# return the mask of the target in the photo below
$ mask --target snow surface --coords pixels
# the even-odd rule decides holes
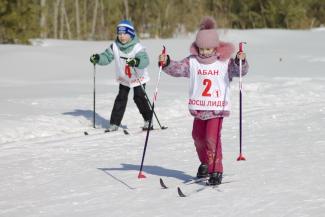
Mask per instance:
[[[137,179],[145,138],[139,127],[143,122],[130,94],[128,105],[122,124],[129,128],[130,135],[124,135],[121,131],[109,134],[102,134],[103,129],[108,126],[111,111],[118,87],[114,80],[114,64],[96,68],[96,115],[97,129],[92,129],[93,83],[93,68],[89,61],[91,53],[102,52],[110,43],[106,41],[95,42],[48,40],[35,40],[34,46],[0,45],[0,165],[0,217],[108,217],[130,217],[197,216],[214,217],[218,216],[237,217],[322,217],[325,211],[325,121],[325,54],[325,31],[298,31],[261,29],[241,31],[235,30],[220,31],[221,38],[236,44],[242,40],[248,43],[245,48],[250,65],[249,74],[244,78],[243,109],[243,152],[248,161],[236,161],[239,152],[238,131],[238,78],[232,82],[232,115],[225,120],[223,129],[224,175],[224,184],[212,189],[201,184],[183,184],[195,175],[199,164],[191,136],[192,119],[187,110],[187,79],[171,77],[163,73],[160,81],[156,112],[162,125],[168,125],[168,130],[151,131],[144,165],[145,179]],[[152,80],[147,87],[149,97],[153,95],[158,73],[156,59],[164,44],[173,59],[179,60],[188,54],[189,46],[193,39],[194,35],[187,38],[142,40],[151,58],[150,72]],[[190,197],[182,198],[177,196],[177,185]],[[170,188],[163,190],[158,183],[161,176]],[[83,131],[88,131],[90,135],[84,136]]]

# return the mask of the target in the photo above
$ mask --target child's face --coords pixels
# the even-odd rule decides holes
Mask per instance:
[[[128,43],[131,39],[130,35],[129,34],[121,33],[117,35],[119,41],[123,44],[124,44]]]
[[[214,48],[199,48],[199,55],[207,57],[209,57],[214,54]]]

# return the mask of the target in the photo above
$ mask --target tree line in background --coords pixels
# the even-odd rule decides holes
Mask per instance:
[[[219,28],[236,28],[240,29],[257,28],[271,28],[304,29],[318,27],[325,24],[325,0],[0,0],[0,43],[28,43],[29,38],[44,38],[90,40],[103,40],[114,39],[116,24],[122,19],[130,19],[134,24],[139,37],[159,37],[164,38],[195,31],[202,17],[207,15],[215,17]]]

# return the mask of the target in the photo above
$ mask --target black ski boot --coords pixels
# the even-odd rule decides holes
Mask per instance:
[[[198,169],[197,176],[197,178],[203,178],[208,177],[208,165],[204,164],[201,164]]]
[[[149,127],[149,121],[145,121],[144,124],[144,126],[142,128],[143,131],[147,131]],[[153,124],[151,122],[150,130],[151,130],[155,129],[153,128]]]
[[[210,176],[209,180],[207,181],[207,185],[220,185],[222,182],[222,173],[220,172],[213,172],[215,173],[211,173]]]

